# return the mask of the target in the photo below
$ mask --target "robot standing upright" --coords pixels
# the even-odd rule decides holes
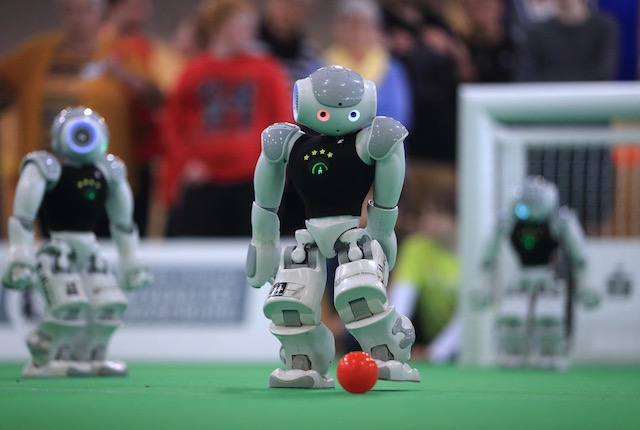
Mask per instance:
[[[537,367],[562,368],[567,365],[571,341],[570,316],[574,291],[581,302],[590,307],[597,304],[598,298],[584,286],[584,275],[586,264],[584,249],[584,234],[575,214],[570,208],[559,205],[558,191],[555,185],[538,176],[526,177],[522,185],[516,188],[509,208],[502,211],[483,260],[483,268],[491,274],[495,270],[501,242],[507,238],[520,264],[519,277],[513,282],[507,281],[508,286],[502,295],[500,315],[497,320],[498,361],[500,365],[507,367],[519,367],[529,365]],[[563,279],[558,262],[564,262],[570,269],[567,279]]]
[[[327,372],[335,354],[334,336],[321,321],[321,302],[327,277],[326,258],[338,257],[338,265],[335,275],[334,305],[340,317],[365,352],[371,354],[379,367],[379,379],[402,381],[420,381],[419,372],[407,364],[416,333],[410,320],[388,305],[386,289],[389,271],[395,263],[397,246],[394,230],[397,217],[397,205],[405,176],[405,159],[403,142],[408,133],[404,126],[392,118],[376,116],[376,91],[374,83],[341,66],[328,66],[295,83],[293,97],[295,120],[318,134],[309,134],[291,123],[276,123],[262,132],[262,152],[255,170],[255,201],[252,208],[252,239],[247,258],[247,277],[250,285],[260,287],[267,282],[273,283],[264,305],[264,313],[272,322],[270,329],[281,343],[280,356],[287,369],[276,369],[270,376],[269,386],[279,388],[333,388],[335,384]],[[306,214],[306,228],[295,232],[296,245],[280,251],[278,209],[283,194],[285,175],[289,175],[296,190],[304,202]],[[367,205],[367,227],[360,228],[361,205],[373,185],[373,198]]]
[[[46,311],[43,319],[26,341],[32,357],[23,370],[23,376],[42,377],[96,375],[122,375],[127,373],[126,362],[105,359],[109,339],[120,324],[127,305],[127,300],[100,249],[92,229],[105,208],[109,219],[111,236],[118,250],[120,282],[126,290],[147,286],[152,278],[136,257],[139,239],[137,228],[132,220],[133,208],[132,192],[126,178],[125,166],[119,158],[106,153],[109,138],[107,126],[103,118],[89,108],[77,107],[63,110],[54,120],[51,133],[53,154],[46,151],[31,152],[22,160],[12,216],[9,221],[10,262],[1,281],[6,287],[16,289],[37,287],[45,299]],[[40,210],[44,227],[49,236],[39,248],[35,250],[34,223]]]

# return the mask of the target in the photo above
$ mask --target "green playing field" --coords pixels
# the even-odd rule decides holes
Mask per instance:
[[[20,377],[21,364],[4,362],[0,367],[0,430],[47,430],[200,429],[389,429],[545,429],[640,429],[640,367],[608,368],[576,367],[560,373],[535,370],[515,370],[485,369],[417,364],[422,376],[422,383],[402,383],[379,381],[371,392],[360,395],[350,394],[339,387],[329,390],[269,389],[268,376],[274,365],[240,364],[166,364],[130,363],[130,376],[113,378],[25,379]]]

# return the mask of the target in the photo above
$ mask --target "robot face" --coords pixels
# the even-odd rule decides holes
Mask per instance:
[[[330,66],[319,69],[308,77],[297,81],[294,87],[293,100],[294,119],[299,123],[319,133],[330,136],[339,136],[351,133],[364,127],[372,122],[376,114],[377,100],[375,84],[371,81],[365,80],[358,74],[349,69],[339,66]]]
[[[559,202],[558,191],[555,185],[547,181],[541,177],[538,176],[534,177],[527,177],[522,186],[515,190],[515,200],[513,204],[513,213],[516,218],[525,221],[539,221],[548,219],[559,207]]]
[[[51,131],[52,141],[52,148],[55,153],[68,159],[83,164],[91,164],[98,160],[107,150],[109,137],[106,123],[102,117],[90,109],[83,107],[76,107],[63,110],[54,120]]]

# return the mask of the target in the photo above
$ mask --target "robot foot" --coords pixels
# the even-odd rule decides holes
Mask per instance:
[[[317,389],[328,388],[335,388],[335,383],[333,379],[327,375],[322,375],[314,370],[306,370],[296,369],[286,370],[278,368],[271,373],[269,381],[269,386],[273,388],[313,388]]]
[[[378,379],[380,380],[401,381],[420,382],[420,374],[418,370],[410,367],[407,363],[402,363],[395,360],[390,360],[386,361],[376,360],[379,374]]]
[[[497,362],[498,366],[502,368],[509,369],[514,369],[527,367],[528,360],[526,356],[522,354],[503,354],[497,358]]]
[[[58,360],[53,360],[37,367],[33,362],[28,362],[24,367],[22,371],[22,376],[26,378],[59,377],[71,377],[90,376],[94,375],[93,369],[89,363],[85,362]]]
[[[570,361],[568,357],[563,355],[540,355],[531,360],[531,366],[542,369],[556,370],[560,371],[568,369],[570,366]]]
[[[126,376],[128,372],[128,367],[126,363],[122,361],[116,360],[107,360],[101,361],[97,360],[95,361],[91,361],[90,364],[94,375],[101,376]]]

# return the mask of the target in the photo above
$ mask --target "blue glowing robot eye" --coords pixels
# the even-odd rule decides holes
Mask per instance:
[[[516,217],[522,220],[526,220],[530,215],[530,210],[526,204],[522,203],[519,203],[515,206],[514,211]]]
[[[351,112],[350,110],[348,117],[351,122],[356,122],[360,117],[360,112],[357,110],[352,110]]]
[[[65,137],[70,149],[74,152],[80,154],[86,154],[90,152],[100,143],[99,134],[94,125],[87,121],[78,121],[68,126]]]
[[[293,108],[294,120],[296,120],[297,122],[299,107],[299,91],[297,82],[294,86],[293,93]]]

